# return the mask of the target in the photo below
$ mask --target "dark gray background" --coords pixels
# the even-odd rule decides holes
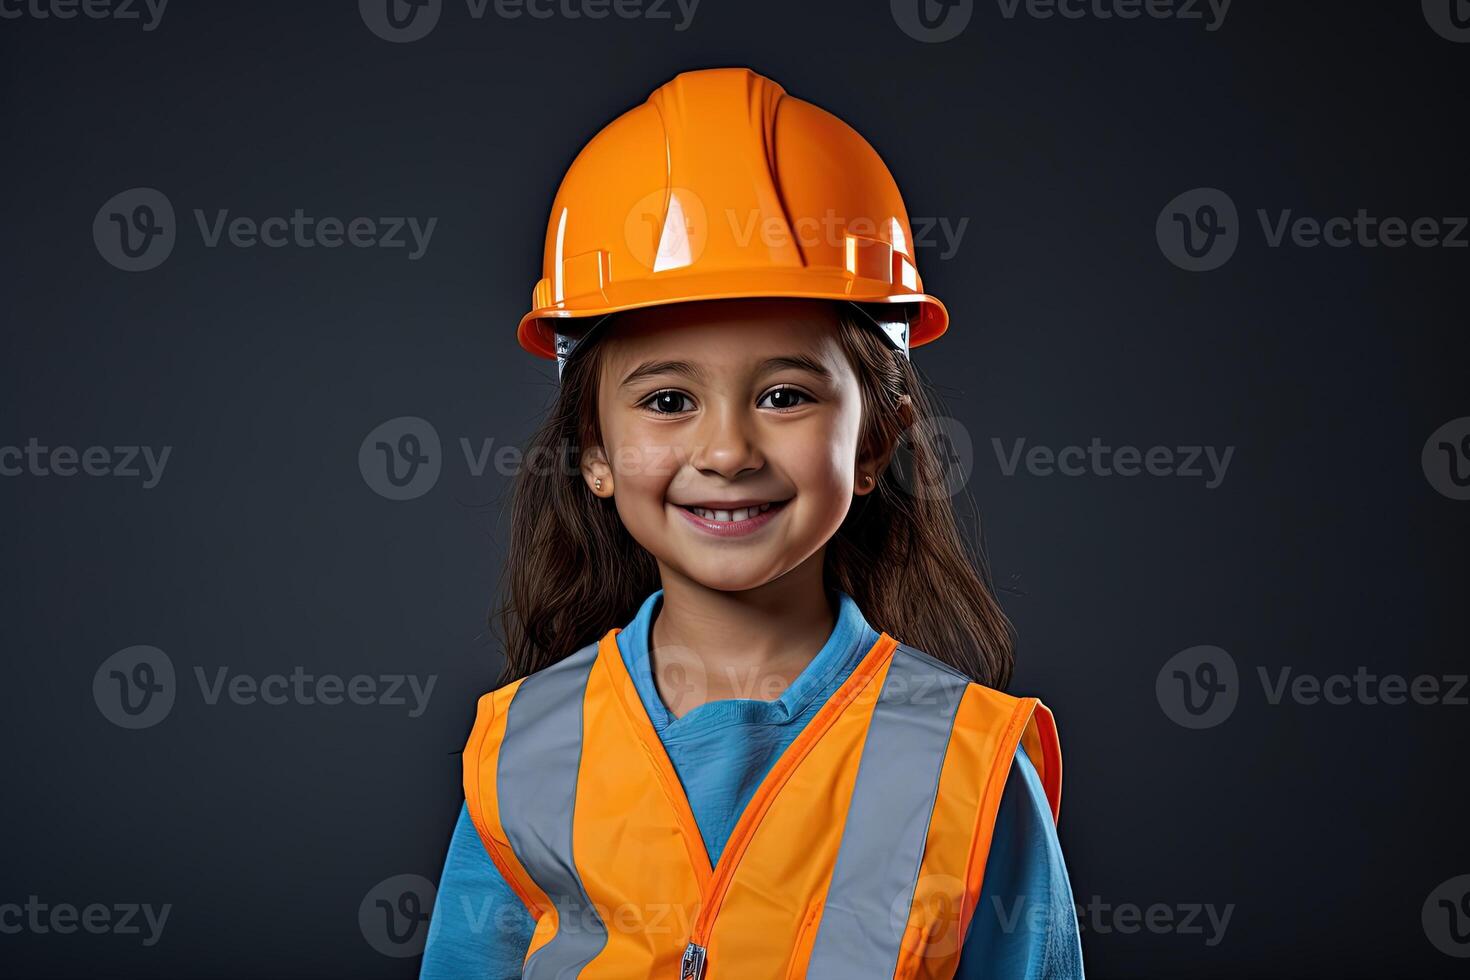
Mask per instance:
[[[411,872],[436,880],[460,798],[458,752],[500,657],[483,621],[500,576],[510,479],[468,471],[458,441],[521,444],[553,392],[555,368],[520,351],[513,333],[538,273],[547,208],[566,165],[592,133],[682,69],[746,64],[849,121],[883,153],[914,215],[970,221],[955,257],[920,251],[925,284],[950,306],[950,333],[914,357],[975,441],[973,480],[1005,606],[1020,630],[1017,693],[1039,693],[1058,715],[1067,770],[1060,832],[1078,902],[1235,906],[1223,942],[1176,932],[1082,933],[1090,977],[1457,977],[1465,965],[1433,948],[1419,917],[1431,890],[1470,869],[1461,788],[1468,707],[1268,704],[1255,671],[1464,673],[1467,504],[1435,492],[1419,463],[1429,433],[1470,411],[1466,385],[1466,250],[1266,247],[1254,211],[1445,217],[1470,213],[1462,149],[1469,48],[1432,32],[1418,4],[1237,0],[1219,31],[1181,20],[1008,19],[988,0],[954,41],[923,44],[900,31],[886,3],[703,1],[687,31],[661,20],[472,19],[458,0],[424,40],[393,45],[369,32],[353,2],[171,3],[156,31],[113,20],[0,19],[3,130],[0,445],[173,446],[163,480],[23,475],[0,478],[5,689],[0,902],[173,904],[161,943],[144,949],[136,936],[0,932],[0,973],[41,977],[414,977],[418,959],[381,956],[358,928],[358,903],[385,878]],[[438,217],[426,256],[409,262],[403,249],[204,248],[191,211],[311,215]],[[192,670],[287,674],[298,664],[311,673],[438,675],[428,707],[205,704]],[[1178,478],[1004,475],[991,442],[1084,446],[1095,435],[1111,445],[1237,447],[1223,484]],[[1182,272],[1161,254],[1154,222],[1169,199],[1194,187],[1220,187],[1239,206],[1243,236],[1234,258],[1213,273]],[[102,260],[90,229],[102,202],[135,186],[161,189],[178,213],[179,242],[158,269],[126,274]],[[1229,650],[1243,675],[1239,706],[1224,725],[1193,732],[1170,722],[1154,693],[1165,660],[1199,643]],[[423,497],[395,503],[370,490],[356,463],[366,433],[399,415],[429,419],[443,441],[443,476]],[[178,668],[178,703],[160,725],[129,732],[107,721],[92,696],[93,673],[116,650],[158,646]]]

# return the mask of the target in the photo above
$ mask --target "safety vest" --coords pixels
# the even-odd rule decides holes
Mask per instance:
[[[1060,801],[1061,753],[1051,712],[1035,698],[1015,698],[978,684],[946,665],[884,633],[768,772],[746,807],[713,869],[684,791],[622,660],[614,629],[565,659],[481,697],[463,759],[467,807],[489,855],[536,922],[523,967],[528,978],[704,978],[750,980],[789,978],[952,977],[979,897],[996,814],[1017,745],[1023,746],[1041,778],[1055,821]]]

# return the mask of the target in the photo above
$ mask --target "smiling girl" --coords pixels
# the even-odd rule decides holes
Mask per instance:
[[[924,437],[936,415],[908,354],[943,333],[948,314],[919,282],[906,213],[891,176],[871,147],[841,121],[745,68],[684,72],[603,130],[574,160],[553,205],[543,277],[519,332],[522,347],[558,362],[559,393],[526,458],[575,460],[574,467],[528,465],[517,484],[503,621],[508,644],[502,686],[482,696],[464,755],[465,804],[451,842],[423,960],[423,978],[576,977],[1081,977],[1076,918],[1055,828],[1062,763],[1051,713],[1035,699],[1004,695],[1013,660],[1010,627],[959,533],[938,457]]]

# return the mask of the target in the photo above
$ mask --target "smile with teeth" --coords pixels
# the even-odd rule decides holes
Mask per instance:
[[[741,508],[733,510],[715,510],[692,506],[684,506],[684,509],[689,511],[704,519],[719,523],[731,523],[745,520],[769,510],[773,507],[777,506],[777,502],[768,502],[757,506]]]

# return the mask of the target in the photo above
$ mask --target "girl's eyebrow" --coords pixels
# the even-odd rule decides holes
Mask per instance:
[[[687,361],[667,360],[646,361],[628,374],[621,383],[622,388],[649,377],[668,373],[682,375],[696,381],[703,380],[703,372],[696,366]],[[832,372],[821,362],[807,355],[800,354],[769,358],[760,364],[757,374],[764,374],[785,368],[790,368],[811,373],[829,383],[832,379]]]
[[[621,383],[622,388],[648,377],[669,373],[682,375],[696,381],[703,379],[703,373],[697,367],[687,361],[663,360],[645,362],[628,374]]]
[[[822,363],[816,359],[803,354],[770,358],[761,363],[758,373],[763,374],[772,372],[784,368],[790,368],[811,373],[828,382],[833,380],[832,372]]]

